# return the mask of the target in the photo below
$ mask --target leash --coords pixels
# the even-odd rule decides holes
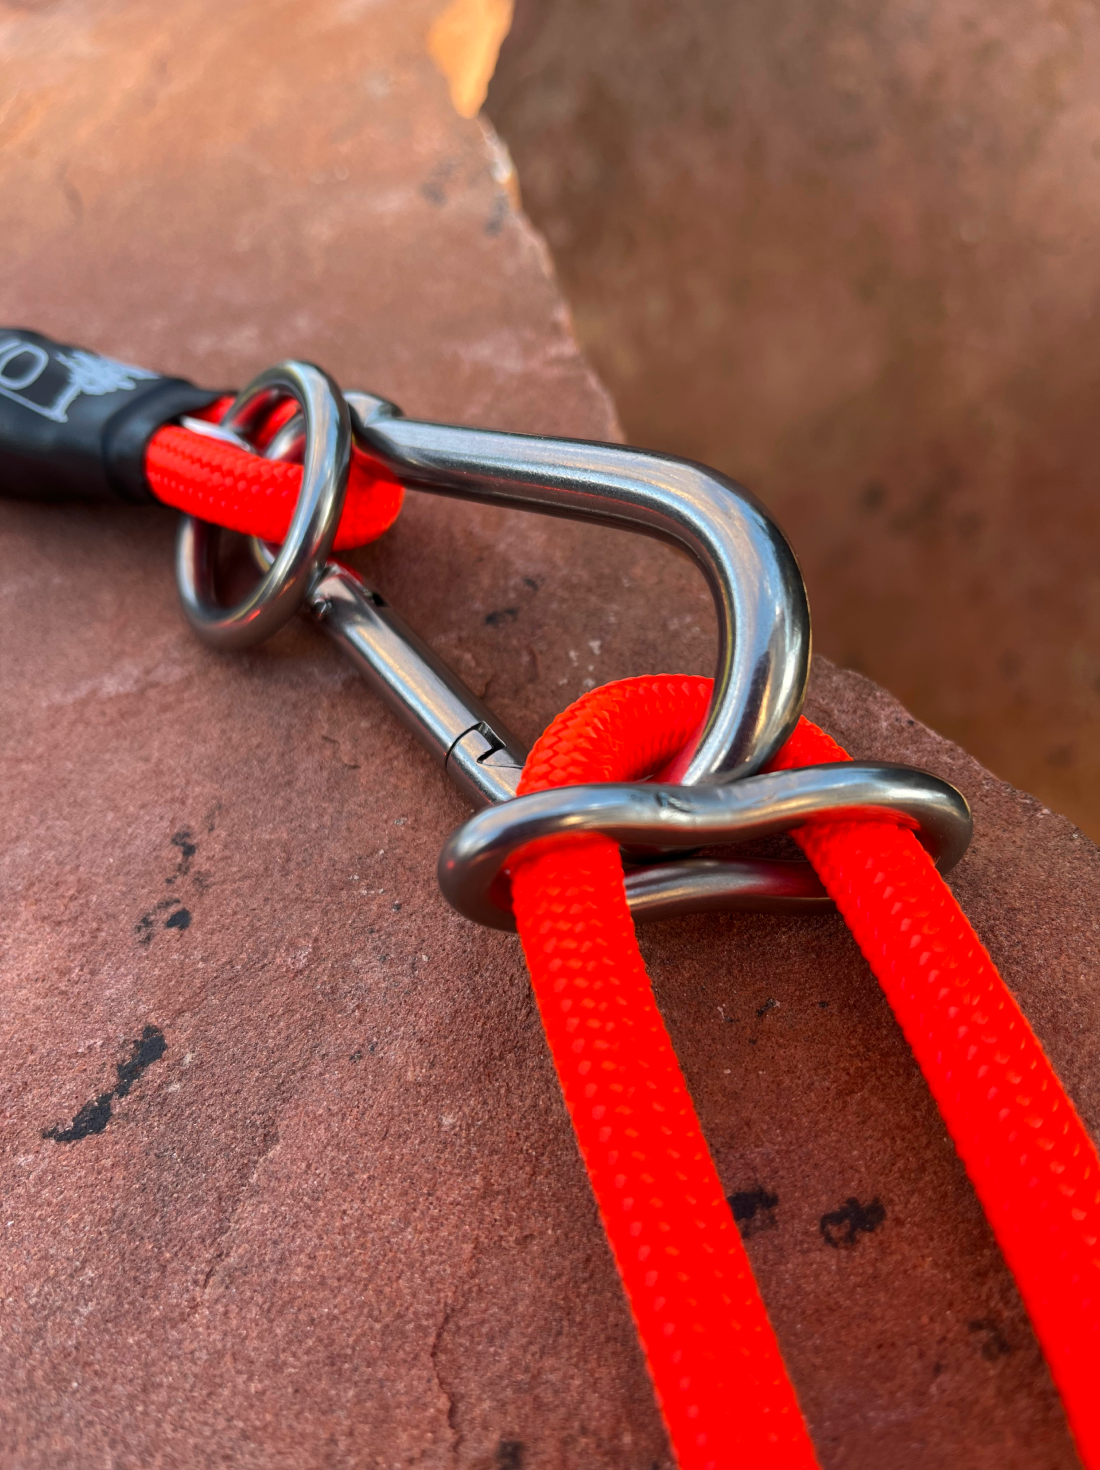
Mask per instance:
[[[14,329],[0,332],[0,489],[35,498],[161,500],[183,510],[176,569],[185,617],[212,647],[250,647],[303,610],[336,642],[481,810],[450,838],[440,857],[440,887],[460,913],[500,928],[518,927],[558,1076],[681,1470],[724,1470],[757,1456],[776,1470],[815,1466],[814,1450],[643,966],[633,922],[706,908],[839,909],[883,988],[927,1081],[1019,1287],[1064,1404],[1086,1470],[1100,1468],[1100,1160],[1032,1031],[940,875],[963,855],[971,830],[965,800],[948,784],[912,768],[854,761],[800,714],[809,662],[809,615],[798,567],[781,533],[743,488],[702,467],[643,451],[418,423],[374,395],[342,392],[319,368],[290,361],[261,375],[235,400]],[[715,680],[666,675],[621,681],[585,695],[554,721],[529,754],[377,594],[329,554],[380,535],[398,515],[405,487],[631,527],[682,546],[702,568],[715,599],[721,644]],[[217,595],[217,535],[210,522],[251,535],[260,578],[251,594],[227,609]],[[693,849],[789,830],[810,863],[697,857]]]
[[[784,1470],[816,1465],[749,1266],[650,987],[623,899],[621,860],[613,841],[593,835],[516,862],[510,879],[521,939],[566,1101],[682,1469],[709,1470],[754,1461]],[[1018,1285],[1062,1399],[1086,1470],[1100,1465],[1100,1196],[1096,1150],[1021,1011],[928,855],[897,822],[844,820],[804,826],[793,831],[855,937],[905,1033]],[[677,750],[707,708],[710,680],[666,677],[622,681],[584,696],[554,721],[532,750],[520,791],[599,779],[637,780]],[[776,771],[850,759],[830,737],[804,718],[772,764]]]

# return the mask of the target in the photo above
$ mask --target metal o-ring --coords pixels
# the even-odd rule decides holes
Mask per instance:
[[[249,594],[234,607],[226,608],[217,598],[215,583],[216,527],[187,516],[182,517],[177,543],[176,574],[183,611],[190,625],[205,643],[222,650],[239,650],[261,642],[280,630],[302,606],[316,577],[322,573],[335,536],[347,487],[352,443],[349,412],[339,388],[327,373],[311,364],[290,360],[264,371],[241,392],[222,421],[223,428],[246,437],[277,401],[289,395],[296,399],[304,417],[305,441],[301,492],[283,544],[270,567]]]
[[[943,872],[959,861],[971,838],[972,820],[965,798],[950,784],[924,770],[881,763],[839,762],[759,775],[718,786],[682,786],[624,783],[562,787],[525,795],[481,811],[450,836],[439,858],[438,877],[444,896],[463,916],[494,928],[514,928],[506,869],[515,851],[550,839],[600,833],[627,847],[652,846],[668,854],[792,831],[809,823],[860,819],[885,820],[911,829]],[[627,877],[627,897],[637,918],[655,919],[700,909],[744,907],[796,912],[817,909],[828,901],[805,864],[741,859],[730,862],[691,859],[657,869],[641,869]]]

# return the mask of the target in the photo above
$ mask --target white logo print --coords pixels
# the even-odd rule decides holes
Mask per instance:
[[[59,423],[67,422],[68,409],[79,395],[100,396],[121,391],[132,391],[140,380],[157,379],[160,374],[78,349],[57,352],[53,357],[42,347],[15,337],[0,338],[0,394],[45,417]],[[37,385],[52,361],[65,369],[66,379],[44,403],[27,396],[27,391]]]

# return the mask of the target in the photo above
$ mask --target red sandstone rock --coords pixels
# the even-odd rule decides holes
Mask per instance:
[[[515,938],[470,927],[445,906],[434,884],[437,849],[466,811],[441,774],[318,635],[296,626],[247,656],[220,657],[194,642],[175,607],[170,512],[0,505],[3,620],[0,837],[2,1112],[0,1303],[0,1464],[7,1470],[456,1466],[466,1470],[647,1470],[670,1461],[640,1356],[561,1103]],[[238,382],[269,359],[294,350],[428,414],[592,436],[614,432],[607,401],[576,353],[537,238],[499,199],[477,125],[458,122],[419,43],[426,10],[392,3],[317,14],[249,3],[224,12],[192,0],[168,11],[75,4],[8,19],[2,61],[22,124],[3,164],[5,231],[22,242],[0,291],[0,315],[208,381]],[[1065,1424],[1014,1289],[899,1031],[841,921],[732,916],[683,920],[644,931],[650,970],[826,1467],[980,1470],[1073,1466]],[[589,683],[649,669],[707,671],[713,647],[707,594],[695,572],[671,550],[617,533],[413,496],[395,531],[359,557],[370,577],[528,739]],[[919,762],[957,782],[976,807],[976,842],[952,882],[1094,1129],[1099,1125],[1098,852],[1063,820],[995,780],[865,680],[818,663],[810,711],[856,754]],[[85,213],[77,220],[58,171],[63,158]]]

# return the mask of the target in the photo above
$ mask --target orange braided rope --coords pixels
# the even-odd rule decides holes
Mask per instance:
[[[625,899],[619,850],[608,838],[567,838],[513,864],[512,892],[517,924],[561,1085],[681,1470],[723,1470],[750,1463],[776,1470],[806,1470],[817,1461],[644,968]],[[902,1025],[1022,1292],[1088,1470],[1100,1470],[1100,1159],[1037,1040],[947,887],[912,834],[893,823],[867,820],[821,823],[795,834],[850,927]],[[657,675],[595,689],[560,715],[537,743],[525,767],[520,793],[599,780],[639,780],[667,763],[698,728],[710,701],[711,680]],[[832,739],[803,719],[772,769],[849,759]]]
[[[150,488],[158,500],[197,518],[275,543],[283,542],[301,489],[301,465],[269,460],[173,424],[154,433],[146,452],[145,469]],[[403,503],[404,489],[386,469],[354,446],[344,507],[334,543],[334,550],[346,550],[376,539],[394,523]],[[272,414],[257,442],[260,448],[297,408],[293,402],[284,404]],[[224,397],[194,416],[217,422],[233,400]]]

